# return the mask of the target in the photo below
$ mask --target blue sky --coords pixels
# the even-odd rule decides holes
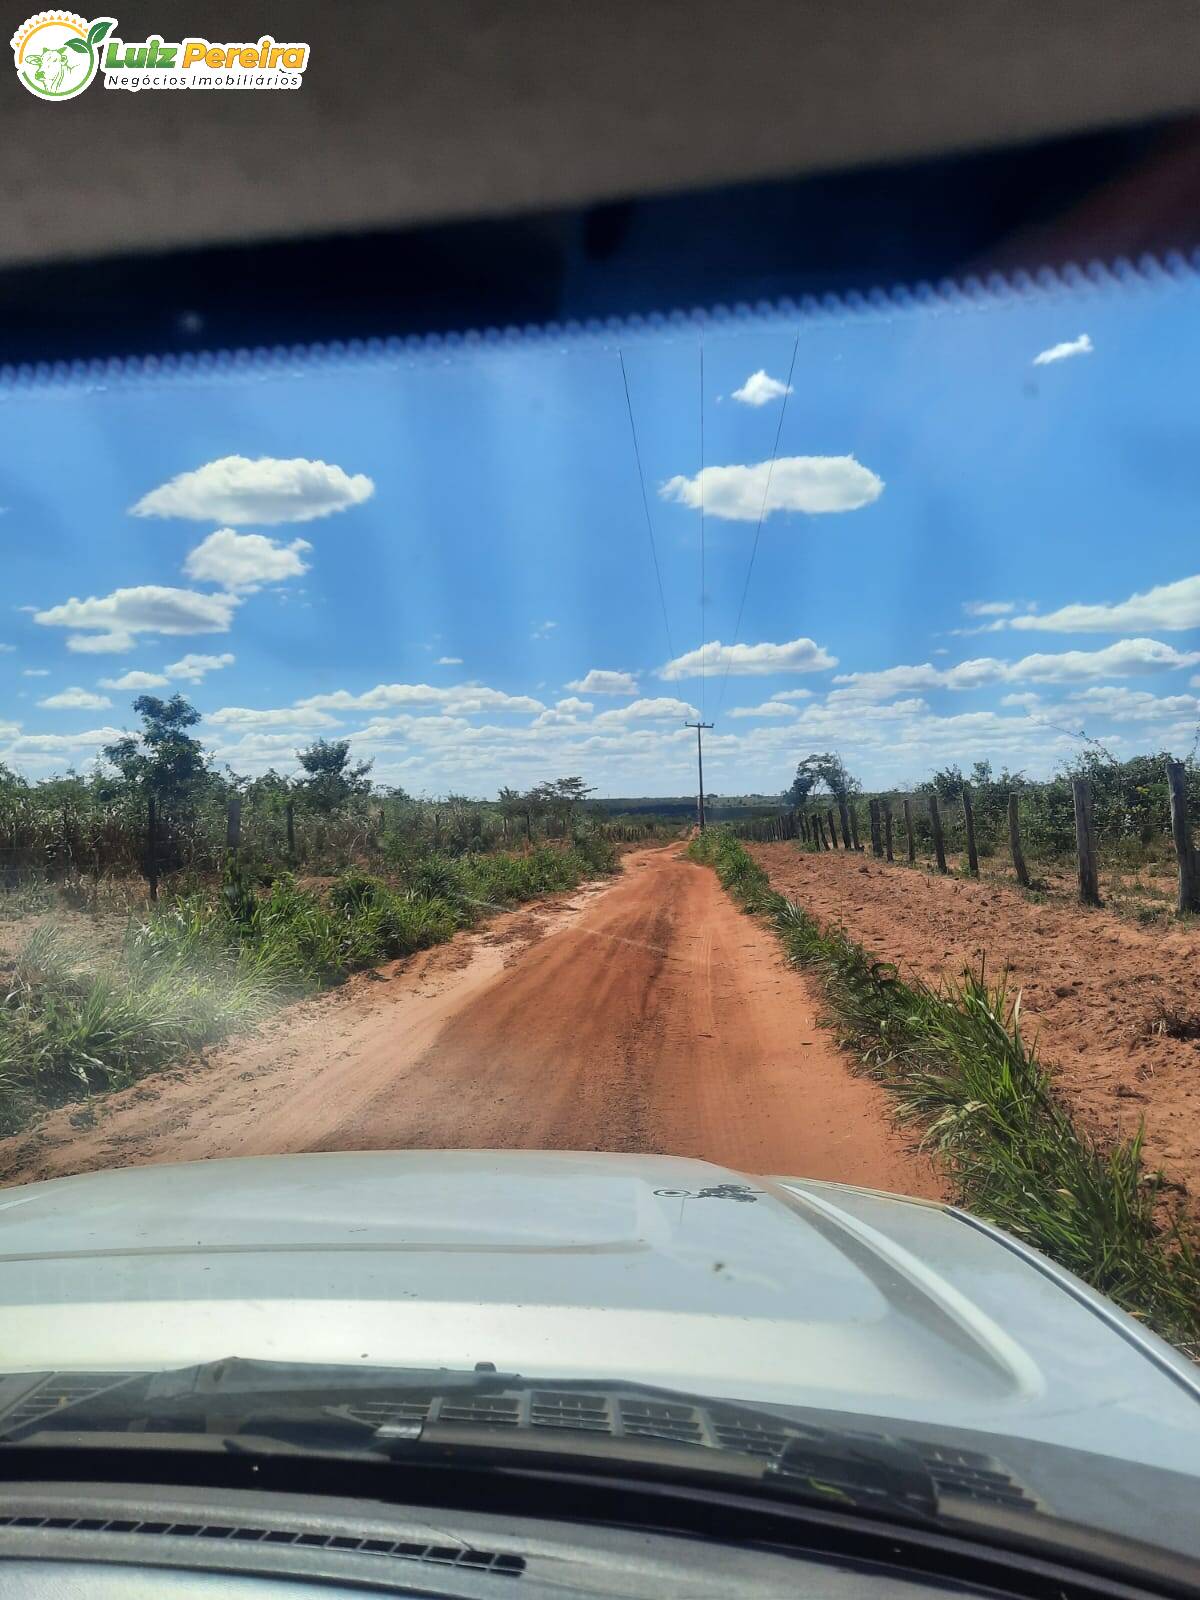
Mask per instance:
[[[694,785],[693,742],[681,723],[699,707],[716,726],[706,743],[706,785],[717,792],[780,791],[809,750],[838,749],[868,785],[905,784],[941,764],[986,758],[1041,775],[1078,748],[1081,727],[1117,752],[1191,748],[1200,714],[1200,454],[1190,421],[1192,376],[1200,362],[1200,289],[1192,281],[960,306],[709,326],[703,331],[705,474],[700,484],[700,333],[694,328],[338,363],[300,361],[171,380],[143,377],[0,392],[0,546],[4,553],[0,645],[0,760],[32,777],[91,764],[99,745],[130,725],[136,693],[183,691],[204,713],[204,742],[238,771],[295,770],[294,749],[320,733],[349,738],[382,780],[418,793],[492,794],[499,785],[579,772],[603,794],[688,792]],[[663,622],[617,353],[625,358],[666,605]],[[734,628],[769,473],[770,488],[740,633]],[[700,587],[700,489],[705,503],[705,599]]]

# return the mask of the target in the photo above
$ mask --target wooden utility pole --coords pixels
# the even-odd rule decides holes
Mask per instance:
[[[928,803],[931,831],[938,872],[945,874],[947,870],[944,842],[939,800],[936,793],[930,793]]]
[[[1192,842],[1187,793],[1186,772],[1183,762],[1168,760],[1166,764],[1172,834],[1178,863],[1178,885],[1177,908],[1180,913],[1200,910],[1200,864]]]
[[[698,799],[698,814],[699,828],[702,833],[706,826],[702,755],[702,729],[712,729],[714,725],[710,722],[697,721],[696,724],[685,722],[685,727],[695,727],[697,734],[698,779],[699,788]]]
[[[844,849],[850,850],[852,845],[848,805],[845,796],[838,796],[838,807],[843,845]]]
[[[1030,878],[1021,843],[1019,824],[1019,805],[1017,792],[1010,792],[1008,799],[1008,823],[1010,846],[1015,874],[1019,884],[1024,887],[1030,887]]]
[[[883,849],[880,822],[880,805],[878,799],[872,798],[869,802],[870,835],[873,855],[878,858],[883,856]]]
[[[964,782],[961,795],[964,817],[964,824],[969,874],[975,877],[979,876],[978,858],[973,807],[969,785]]]
[[[1077,872],[1080,903],[1099,906],[1100,902],[1092,805],[1091,787],[1086,779],[1076,778],[1072,782],[1077,842]]]

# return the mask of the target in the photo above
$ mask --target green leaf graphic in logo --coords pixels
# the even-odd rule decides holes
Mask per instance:
[[[87,44],[94,48],[101,42],[114,25],[114,19],[104,18],[93,22],[87,31]]]

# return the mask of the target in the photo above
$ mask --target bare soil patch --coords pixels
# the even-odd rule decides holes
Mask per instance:
[[[1056,1088],[1084,1128],[1105,1140],[1131,1136],[1144,1119],[1146,1160],[1184,1188],[1193,1210],[1200,1204],[1200,931],[1188,923],[1146,929],[1110,912],[1034,901],[995,882],[946,877],[853,854],[810,854],[789,843],[746,847],[766,870],[775,889],[800,903],[823,923],[839,925],[879,958],[896,962],[904,972],[935,983],[985,963],[993,980],[1008,973],[1011,989],[1020,991],[1023,1030],[1053,1073]]]

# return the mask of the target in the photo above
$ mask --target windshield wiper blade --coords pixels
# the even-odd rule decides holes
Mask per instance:
[[[737,1479],[749,1487],[847,1509],[871,1509],[930,1519],[938,1514],[938,1494],[933,1478],[916,1449],[897,1440],[784,1417],[778,1411],[695,1395],[648,1383],[620,1380],[535,1380],[481,1366],[474,1370],[322,1366],[229,1359],[172,1371],[107,1375],[99,1388],[56,1403],[53,1375],[36,1390],[47,1397],[44,1411],[29,1392],[15,1411],[0,1418],[0,1445],[50,1444],[69,1435],[76,1444],[103,1433],[109,1442],[148,1443],[154,1436],[205,1435],[207,1444],[233,1451],[283,1449],[403,1462],[430,1450],[486,1464],[526,1457],[546,1465],[549,1458],[595,1469],[604,1464],[661,1471],[690,1470]]]

